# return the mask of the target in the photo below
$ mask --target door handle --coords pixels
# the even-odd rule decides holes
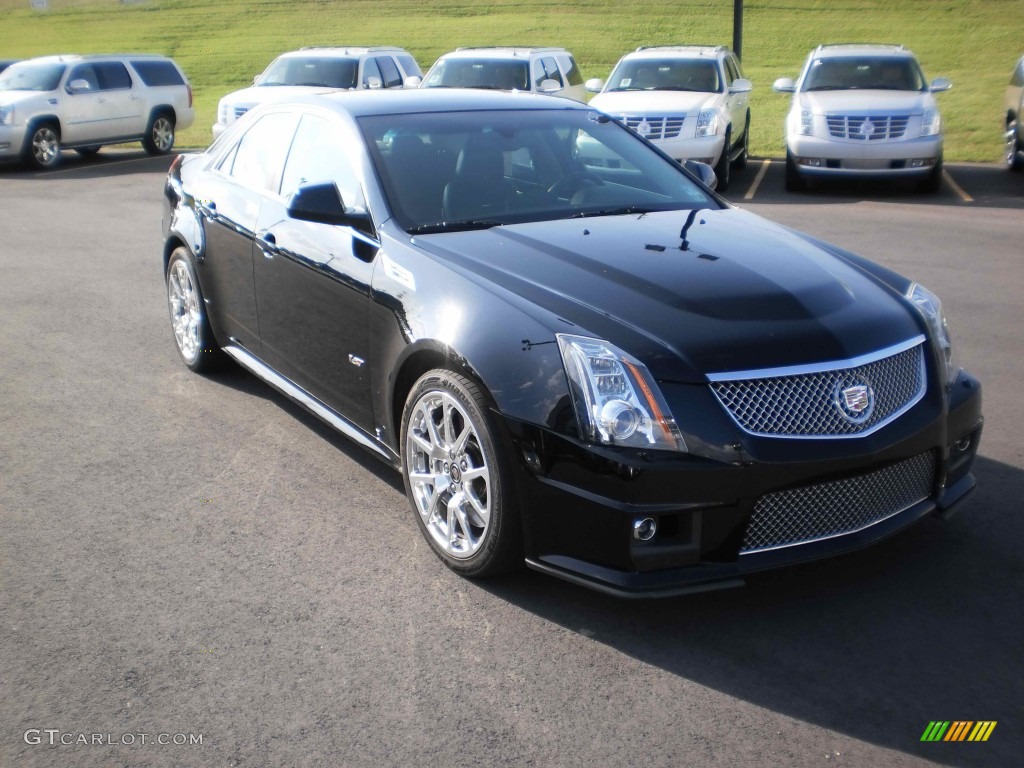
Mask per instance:
[[[256,243],[260,248],[265,258],[269,259],[273,259],[275,255],[279,252],[276,242],[276,238],[272,232],[267,231],[257,236]]]

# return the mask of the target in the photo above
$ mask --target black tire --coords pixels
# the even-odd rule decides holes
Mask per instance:
[[[84,158],[90,158],[96,156],[100,149],[100,146],[91,146],[89,147],[79,147],[74,150],[77,154]]]
[[[742,143],[742,147],[739,154],[733,162],[735,169],[742,169],[747,166],[749,155],[749,141],[750,119],[749,110],[746,117]]]
[[[1004,163],[1007,169],[1013,172],[1019,172],[1024,170],[1024,142],[1021,141],[1020,128],[1019,121],[1019,117],[1007,125],[1006,134],[1006,149],[1004,159]]]
[[[731,167],[729,156],[731,144],[731,128],[726,131],[723,149],[719,160],[714,167],[714,169],[718,182],[716,189],[717,192],[723,192],[728,189],[731,175],[730,171]]]
[[[185,247],[177,247],[169,259],[165,279],[172,332],[178,353],[185,365],[194,372],[207,372],[215,369],[223,360],[223,353],[218,346],[211,329],[191,253]]]
[[[520,567],[523,561],[520,517],[505,444],[492,411],[492,403],[481,386],[465,376],[443,369],[434,369],[419,378],[407,398],[401,421],[402,471],[407,496],[420,529],[433,551],[451,570],[465,577],[478,578],[500,575]]]
[[[31,167],[40,170],[49,170],[55,168],[60,162],[60,129],[57,123],[47,121],[33,125],[28,133],[23,152],[24,161]]]
[[[146,134],[142,140],[142,144],[146,152],[153,155],[161,155],[168,154],[173,147],[175,139],[175,118],[173,113],[168,110],[161,110],[153,115],[147,127]]]
[[[797,192],[804,191],[807,187],[807,181],[801,175],[792,154],[787,150],[785,173],[785,190],[792,192]]]
[[[919,192],[930,194],[937,193],[941,188],[942,184],[943,162],[941,156],[936,162],[932,169],[926,177],[918,181],[917,186]]]

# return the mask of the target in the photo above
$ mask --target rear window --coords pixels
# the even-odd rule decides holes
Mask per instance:
[[[171,61],[151,60],[134,60],[130,63],[146,86],[165,86],[184,85],[185,81],[176,66]]]

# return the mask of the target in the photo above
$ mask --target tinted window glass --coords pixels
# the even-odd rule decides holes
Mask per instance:
[[[417,76],[422,77],[422,71],[412,56],[403,54],[395,56],[408,76]]]
[[[238,146],[229,174],[242,185],[254,190],[276,192],[279,186],[284,160],[289,150],[297,119],[293,114],[275,113],[263,117],[245,133]]]
[[[523,60],[516,61],[504,60],[455,58],[438,61],[428,74],[425,87],[454,87],[487,88],[507,90],[530,90],[530,82],[528,62]]]
[[[730,57],[725,60],[728,78],[728,85],[734,83],[736,79],[740,78],[739,71],[735,62]]]
[[[358,61],[354,58],[320,57],[313,56],[277,58],[260,78],[257,86],[301,85],[336,88],[356,88],[356,74]]]
[[[623,61],[615,68],[609,80],[608,91],[653,90],[661,90],[707,92],[718,92],[722,90],[717,62],[713,60],[701,59],[661,59],[641,58]]]
[[[806,91],[861,89],[921,91],[927,87],[915,61],[907,58],[883,57],[831,57],[813,61],[807,72],[802,88]]]
[[[390,88],[402,86],[403,80],[397,66],[391,57],[386,56],[376,58],[375,60],[380,70],[384,88]]]
[[[363,68],[362,84],[364,88],[369,87],[368,79],[371,77],[377,77],[383,84],[383,77],[380,71],[380,69],[375,59],[368,59],[364,61]]]
[[[546,79],[551,79],[556,81],[561,86],[565,86],[554,58],[546,57],[535,62],[535,85],[538,89],[542,81]]]
[[[174,64],[169,61],[153,60],[132,60],[131,65],[146,86],[169,86],[185,84],[182,76]]]
[[[337,127],[328,120],[306,114],[301,121],[286,162],[281,185],[281,196],[290,197],[300,186],[331,181],[335,183],[347,208],[365,208],[358,178],[339,138]]]
[[[99,86],[101,90],[107,90],[128,89],[132,86],[131,78],[124,64],[120,62],[99,62],[94,65],[99,82]]]
[[[67,86],[76,81],[84,81],[87,85],[88,91],[95,91],[99,90],[99,80],[94,64],[80,64],[73,67],[68,78]]]
[[[51,91],[56,89],[66,68],[64,64],[42,64],[25,62],[12,65],[5,70],[0,76],[0,91],[20,90],[33,91]]]
[[[570,85],[579,85],[584,82],[583,77],[573,57],[565,57],[563,61],[567,69],[567,73],[566,77]]]

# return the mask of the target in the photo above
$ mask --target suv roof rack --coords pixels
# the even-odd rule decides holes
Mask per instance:
[[[395,46],[318,46],[304,46],[298,49],[302,51],[313,50],[326,50],[343,51],[348,52],[352,50],[357,50],[369,52],[373,52],[397,50]]]
[[[639,52],[647,50],[669,48],[681,48],[697,50],[705,50],[711,52],[723,52],[731,50],[726,46],[720,45],[680,44],[666,44],[642,46],[637,47],[635,52]]]
[[[566,50],[562,47],[518,45],[505,45],[503,46],[476,46],[458,47],[455,51],[494,50],[504,50],[540,52],[562,52]]]
[[[907,50],[903,44],[871,43],[845,42],[847,43],[835,43],[818,45],[818,49],[827,49],[841,47],[881,48],[888,48],[902,50]]]

